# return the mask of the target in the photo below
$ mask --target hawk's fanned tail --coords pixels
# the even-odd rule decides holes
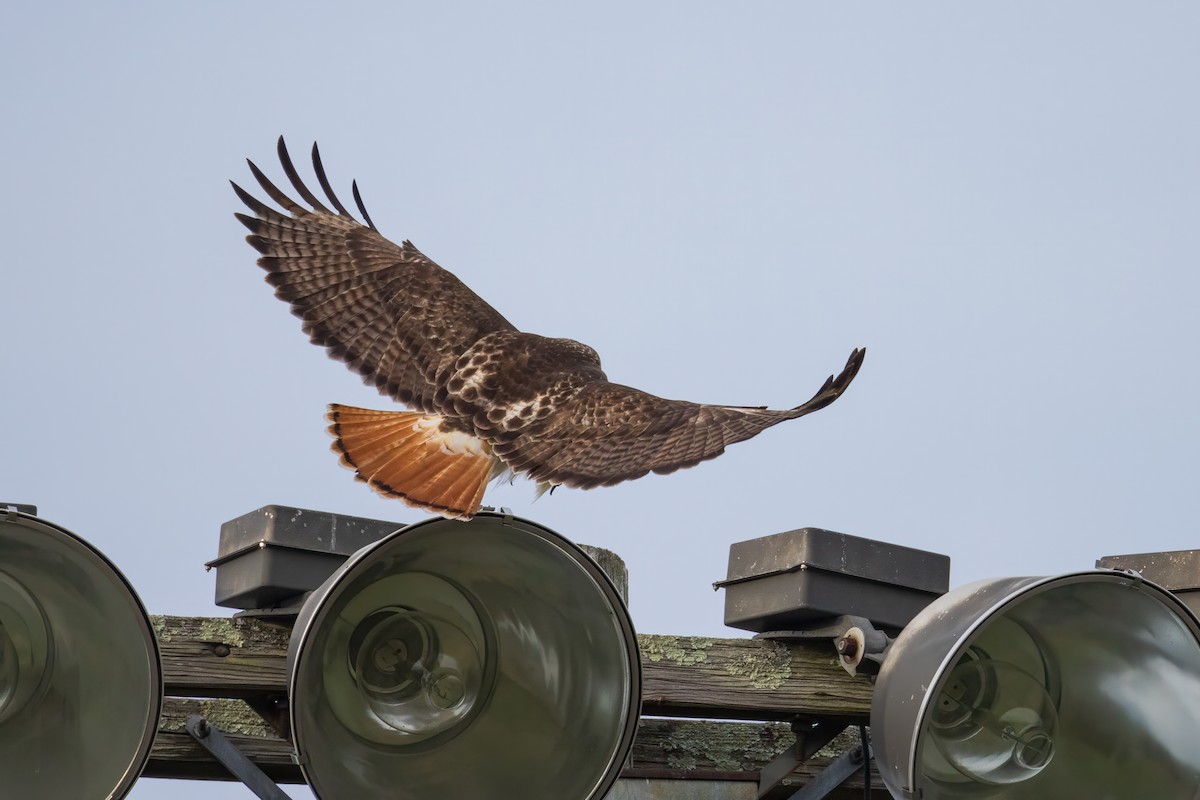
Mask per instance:
[[[478,511],[486,485],[500,464],[487,443],[469,434],[445,429],[442,417],[415,412],[376,411],[331,403],[327,415],[329,433],[336,439],[331,449],[340,454],[343,465],[355,470],[356,479],[366,482],[379,494],[404,500],[408,504],[454,518],[469,519]]]

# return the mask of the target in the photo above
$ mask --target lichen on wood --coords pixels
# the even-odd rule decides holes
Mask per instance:
[[[833,716],[864,720],[868,712],[872,687],[866,679],[850,677],[838,665],[830,643],[785,643],[763,640],[641,634],[638,638],[641,653],[645,710],[654,715],[769,720],[785,720],[800,716]],[[153,620],[162,649],[165,683],[176,696],[208,697],[248,697],[285,691],[287,650],[290,633],[288,629],[249,619],[158,617]]]
[[[844,718],[849,725],[866,720],[872,687],[868,681],[848,676],[838,665],[829,642],[801,644],[759,640],[646,634],[638,637],[642,663],[643,714],[665,717],[701,717],[716,720],[763,720],[758,723],[642,718],[635,742],[629,775],[672,777],[702,776],[719,780],[756,780],[756,771],[793,741],[790,726],[768,721],[812,717]],[[270,702],[286,695],[288,630],[253,619],[154,617],[153,622],[161,647],[168,696],[148,775],[203,778],[229,777],[183,729],[185,719],[197,712],[226,733],[274,779],[291,783],[302,779],[291,759],[291,744],[273,731],[248,705],[233,697]],[[831,744],[821,755],[830,758],[852,745],[853,733]],[[821,762],[813,760],[796,773],[799,781],[816,774]]]
[[[710,638],[696,637],[683,637],[643,634],[637,637],[643,658],[652,663],[658,663],[665,660],[675,665],[687,666],[705,663],[708,659],[707,650],[712,647],[714,640]]]
[[[666,765],[671,768],[688,770],[713,769],[724,772],[748,772],[756,770],[792,743],[794,736],[787,725],[777,723],[761,725],[731,723],[711,721],[678,720],[667,726],[667,733],[658,744],[664,755]],[[652,720],[644,720],[638,737],[643,739]]]
[[[756,689],[772,690],[780,687],[791,675],[792,654],[786,646],[777,642],[767,642],[765,647],[742,652],[735,658],[730,660],[724,667],[728,674],[745,678]]]
[[[187,718],[193,715],[201,716],[224,733],[229,734],[236,734],[267,739],[276,738],[276,734],[262,718],[243,701],[231,699],[185,699],[179,698],[165,704],[159,727],[160,732],[184,731]]]
[[[151,615],[151,622],[160,642],[198,641],[208,643],[223,643],[233,647],[250,647],[260,652],[286,651],[290,636],[289,629],[251,619],[222,617],[186,617],[167,615]]]

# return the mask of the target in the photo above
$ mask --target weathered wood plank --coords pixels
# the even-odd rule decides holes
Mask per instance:
[[[788,725],[665,719],[643,719],[639,727],[626,777],[656,779],[757,781],[760,767],[792,744],[793,736]],[[224,733],[271,778],[280,783],[302,783],[300,771],[291,761],[291,745],[279,736],[244,702],[234,699],[211,700],[168,698],[145,776],[205,780],[231,780],[231,775],[183,730],[186,719],[195,713],[203,716]],[[856,736],[841,737],[785,781],[794,790],[810,779],[837,754],[855,744]],[[847,781],[846,788],[858,787],[856,797],[861,797],[861,776]],[[877,777],[873,786],[881,786]]]
[[[803,716],[833,716],[861,722],[869,715],[872,685],[865,679],[851,677],[839,666],[831,644],[785,644],[765,640],[639,635],[643,669],[643,710],[644,714],[735,719],[783,720]]]
[[[184,726],[188,717],[198,713],[220,730],[248,757],[277,783],[303,783],[299,769],[291,760],[291,744],[278,736],[244,701],[232,699],[202,700],[198,699],[166,698],[151,756],[143,775],[147,777],[174,778],[197,780],[234,780],[227,770],[187,733]]]
[[[687,773],[695,777],[711,778],[717,775],[737,776],[741,781],[752,775],[757,780],[757,770],[765,763],[790,746],[795,739],[788,724],[776,723],[747,723],[651,718],[640,720],[631,761],[631,772],[647,776],[668,773]]]
[[[287,629],[248,619],[154,616],[152,620],[159,642],[162,658],[166,695],[185,697],[223,697],[243,698],[286,692],[286,656],[290,633]]]
[[[669,719],[644,719],[640,722],[629,768],[623,772],[623,777],[682,780],[750,781],[756,785],[763,766],[793,744],[794,738],[789,725],[778,723],[747,723]],[[859,743],[857,728],[849,728],[807,762],[798,766],[769,797],[788,798],[818,775],[833,759]],[[831,800],[850,798],[861,800],[863,793],[863,776],[859,772],[829,796]],[[891,800],[876,770],[872,769],[872,799]]]
[[[757,780],[757,769],[790,745],[793,739],[789,726],[777,723],[762,724],[660,719],[641,720],[632,752],[630,774],[645,777],[667,776],[712,779]],[[216,699],[167,698],[146,776],[227,780],[231,777],[183,728],[188,717],[198,713],[223,732],[276,781],[291,783],[301,783],[300,771],[291,761],[291,744],[280,737],[242,700]]]
[[[188,715],[200,713],[220,728],[273,779],[281,783],[301,783],[299,769],[291,762],[291,748],[242,700],[269,700],[286,696],[286,654],[290,631],[267,623],[223,618],[155,617],[154,622],[160,643],[168,699],[146,776],[228,780],[228,773],[183,731]],[[642,635],[638,637],[643,667],[643,713],[656,716],[773,720],[820,716],[844,719],[847,723],[864,721],[869,711],[871,683],[845,675],[828,645],[788,645],[758,640]],[[793,741],[788,725],[643,718],[626,775],[630,778],[757,781],[757,770]],[[798,768],[785,784],[797,788],[816,775],[843,743]],[[852,778],[840,792],[861,791],[861,777]]]
[[[639,635],[643,669],[643,712],[652,715],[739,719],[784,720],[800,716],[831,716],[859,722],[869,714],[871,683],[848,675],[838,666],[831,647],[823,644],[785,644],[761,640]],[[288,630],[257,621],[216,618],[155,617],[155,625],[160,641],[168,696],[246,698],[285,693]]]

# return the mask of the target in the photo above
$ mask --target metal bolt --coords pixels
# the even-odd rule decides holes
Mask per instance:
[[[857,640],[850,636],[845,636],[836,641],[836,650],[841,656],[847,659],[854,659],[858,651],[858,645]]]
[[[231,650],[230,646],[224,643],[218,643],[213,646],[213,651],[216,656],[224,658],[230,654]]]

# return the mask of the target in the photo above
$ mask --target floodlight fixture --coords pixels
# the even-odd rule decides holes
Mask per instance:
[[[69,530],[37,517],[34,507],[0,503],[0,778],[5,796],[32,798],[80,798],[84,800],[116,800],[126,796],[146,764],[157,729],[164,692],[156,637],[146,611],[126,579],[104,555]]]
[[[1200,616],[1200,550],[1193,549],[1104,556],[1097,560],[1095,565],[1098,569],[1133,570],[1144,578],[1168,590],[1188,607],[1194,615]]]
[[[289,652],[289,689],[291,724],[297,763],[314,794],[322,800],[382,796],[398,799],[523,797],[529,800],[601,800],[615,782],[631,748],[641,702],[638,646],[624,603],[605,573],[576,545],[541,525],[503,513],[483,512],[469,522],[437,518],[403,528],[353,555],[307,599],[294,627]]]
[[[843,666],[865,675],[878,672],[871,711],[871,735],[878,769],[891,795],[902,800],[1057,800],[1064,797],[1115,800],[1146,797],[1197,800],[1200,794],[1200,623],[1185,601],[1130,569],[1099,569],[1057,576],[1005,578],[976,582],[942,595],[915,596],[910,589],[932,587],[914,554],[888,545],[812,529],[732,545],[726,604],[726,622],[781,639],[832,638]],[[1168,580],[1190,600],[1200,595],[1200,552],[1105,557],[1103,566],[1137,567]],[[842,724],[818,723],[814,729],[827,735]]]
[[[1188,608],[1168,591],[1134,574],[1107,569],[1047,577],[1008,578],[970,583],[933,602],[907,626],[887,653],[873,696],[872,720],[879,771],[894,797],[945,800],[952,798],[1048,800],[1066,797],[1109,798],[1174,798],[1192,800],[1200,794],[1200,624]]]

